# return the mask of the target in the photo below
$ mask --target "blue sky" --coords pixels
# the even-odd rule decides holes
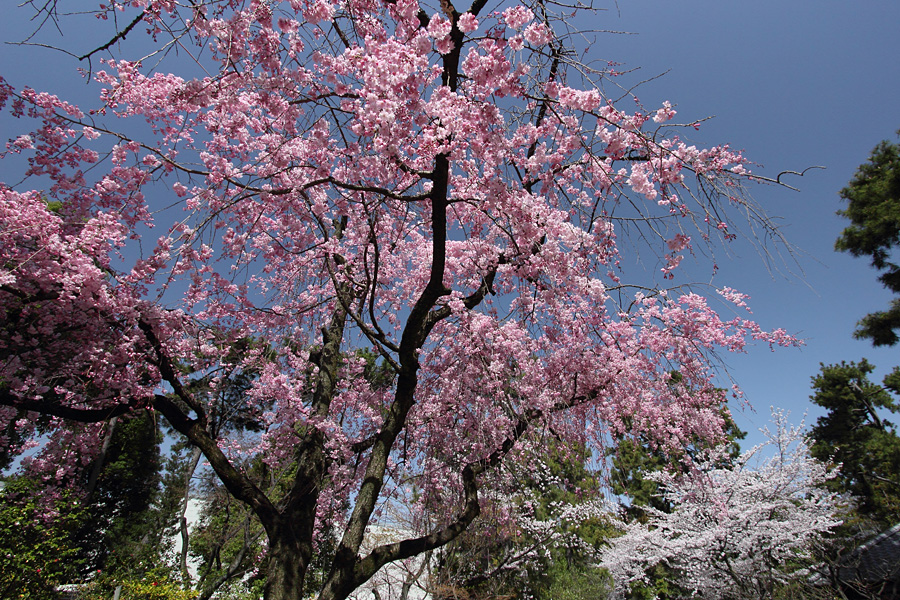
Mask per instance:
[[[842,206],[838,193],[881,139],[898,140],[894,133],[900,126],[900,3],[887,1],[779,0],[732,1],[728,0],[624,0],[597,16],[596,28],[631,32],[635,35],[598,34],[591,50],[598,58],[625,62],[627,67],[640,67],[640,80],[669,72],[635,91],[648,108],[667,99],[677,105],[679,122],[716,115],[691,137],[698,144],[729,143],[759,165],[754,171],[774,178],[780,172],[820,165],[827,169],[810,171],[803,177],[785,176],[781,179],[801,191],[760,185],[751,192],[758,203],[782,224],[785,235],[799,250],[792,274],[771,273],[753,250],[739,244],[731,261],[719,261],[718,285],[731,285],[752,296],[750,303],[757,320],[766,327],[782,327],[806,340],[800,350],[757,348],[742,356],[726,356],[730,371],[758,412],[742,411],[738,415],[741,426],[752,433],[767,422],[770,404],[789,409],[795,422],[809,409],[809,421],[819,414],[809,402],[810,377],[818,372],[819,364],[867,358],[884,374],[900,362],[900,348],[878,349],[851,337],[856,321],[866,313],[885,307],[892,296],[881,287],[867,261],[833,251],[833,242],[847,222],[833,213]],[[760,439],[752,434],[744,446]]]
[[[821,363],[868,358],[884,372],[900,362],[900,348],[878,350],[851,337],[856,321],[866,313],[886,306],[891,296],[882,288],[865,260],[833,252],[833,242],[846,223],[833,213],[841,206],[838,193],[879,140],[891,138],[900,126],[900,4],[894,1],[782,0],[681,0],[595,0],[598,8],[607,7],[590,19],[579,19],[579,26],[624,32],[590,34],[590,59],[618,62],[640,70],[628,76],[630,83],[669,72],[635,90],[645,107],[655,107],[666,99],[677,105],[679,123],[716,115],[689,138],[698,145],[729,143],[761,166],[754,171],[774,178],[779,172],[821,165],[827,169],[810,171],[803,177],[784,176],[784,180],[801,191],[759,185],[752,195],[780,224],[797,251],[796,262],[786,259],[790,272],[771,272],[756,252],[745,244],[734,244],[732,260],[720,262],[715,285],[729,285],[751,295],[754,316],[766,328],[782,327],[806,340],[805,348],[772,351],[760,346],[743,355],[726,357],[729,370],[757,411],[738,411],[739,424],[751,434],[744,446],[761,440],[754,430],[767,422],[770,404],[789,409],[795,422],[809,409],[811,421],[818,415],[809,402],[810,380]],[[0,71],[15,87],[27,84],[56,92],[63,77],[71,77],[76,61],[48,50],[5,46],[0,49]],[[2,40],[20,39],[24,32],[20,9],[6,7],[0,29]],[[65,43],[82,50],[93,47],[76,26],[67,28]],[[64,96],[91,97],[97,92],[75,82]]]

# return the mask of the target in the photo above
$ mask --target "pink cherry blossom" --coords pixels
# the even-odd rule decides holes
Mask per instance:
[[[267,532],[267,600],[298,600],[303,586],[280,586],[285,579],[304,580],[308,557],[328,524],[341,531],[338,560],[319,591],[321,600],[343,600],[387,563],[439,548],[471,524],[480,509],[479,490],[489,489],[533,436],[551,434],[602,453],[610,435],[645,434],[663,449],[723,436],[723,395],[712,368],[721,353],[798,343],[784,331],[716,312],[716,304],[744,302],[730,287],[710,301],[694,292],[665,289],[687,252],[733,239],[735,218],[763,214],[736,192],[748,178],[745,158],[725,145],[698,149],[654,121],[675,114],[668,103],[655,114],[605,95],[607,73],[547,58],[572,37],[556,29],[557,17],[516,6],[501,11],[428,9],[416,2],[211,0],[197,5],[150,1],[128,41],[151,31],[144,44],[173,42],[180,50],[130,56],[127,43],[108,48],[114,58],[94,62],[95,103],[80,107],[49,92],[0,84],[0,108],[8,109],[9,154],[25,166],[14,182],[0,184],[0,424],[26,441],[8,450],[36,449],[22,467],[45,482],[47,493],[78,485],[77,471],[95,457],[108,418],[150,409],[197,449],[233,496],[248,505]],[[405,492],[416,481],[418,502],[445,517],[422,523],[409,542],[366,547],[363,540],[379,509]],[[259,433],[216,427],[223,387],[236,372],[251,378],[240,398]],[[286,474],[281,497],[269,497],[240,468],[256,460]],[[636,250],[662,263],[662,272],[629,271]],[[363,355],[373,357],[386,374],[375,379]],[[512,509],[505,517],[540,527]]]
[[[662,123],[671,120],[674,116],[678,112],[671,108],[671,104],[669,101],[665,101],[660,109],[657,110],[653,118],[654,122],[658,123]]]
[[[520,6],[510,7],[503,11],[503,18],[506,24],[511,28],[516,29],[520,29],[529,23],[534,19],[534,15],[532,11],[523,6],[519,5]]]
[[[549,28],[542,23],[534,23],[527,26],[523,34],[526,41],[533,46],[537,47],[545,45],[552,40],[552,35]]]
[[[459,29],[465,33],[470,33],[478,29],[479,22],[474,14],[467,12],[460,16],[458,23]]]

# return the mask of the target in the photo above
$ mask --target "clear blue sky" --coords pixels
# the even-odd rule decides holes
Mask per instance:
[[[900,6],[896,0],[867,1],[809,0],[618,0],[594,0],[601,11],[591,20],[581,19],[578,25],[632,34],[599,33],[593,36],[588,58],[623,63],[629,68],[641,68],[631,81],[669,73],[638,88],[637,95],[647,108],[668,100],[677,105],[679,122],[716,115],[690,138],[699,145],[729,143],[761,166],[754,171],[774,178],[779,172],[821,165],[828,169],[808,172],[805,177],[784,177],[798,192],[772,186],[755,188],[753,195],[772,217],[778,217],[789,240],[798,248],[797,264],[787,262],[794,273],[770,273],[758,255],[745,245],[735,245],[732,261],[721,261],[715,284],[729,285],[750,294],[755,317],[767,328],[782,327],[806,340],[804,349],[771,351],[758,346],[745,356],[727,356],[730,371],[758,412],[739,411],[739,424],[752,433],[768,420],[768,405],[789,408],[795,421],[809,408],[810,380],[820,364],[867,357],[884,372],[900,362],[900,348],[876,350],[851,336],[856,321],[866,313],[886,306],[891,296],[881,288],[866,261],[833,252],[833,243],[845,223],[833,213],[841,206],[838,193],[878,141],[891,137],[900,126]],[[0,46],[0,72],[16,87],[26,84],[56,92],[77,65],[74,60],[49,50]],[[25,32],[20,10],[8,3],[0,27],[2,40],[20,39]],[[65,43],[80,49],[91,47],[76,28],[67,28]],[[64,85],[76,98],[92,97],[94,92],[76,82]],[[10,180],[8,165],[2,165],[3,179]],[[744,445],[760,440],[753,434]]]

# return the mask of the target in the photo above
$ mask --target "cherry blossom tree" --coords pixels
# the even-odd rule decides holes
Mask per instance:
[[[774,431],[764,430],[769,441],[744,453],[729,467],[721,466],[729,459],[727,446],[721,446],[695,465],[691,473],[684,476],[661,470],[651,475],[660,483],[665,499],[674,507],[670,514],[647,506],[649,521],[645,524],[634,522],[623,526],[624,534],[614,539],[604,552],[601,564],[609,569],[619,592],[626,590],[633,582],[643,580],[647,569],[656,565],[668,566],[679,587],[702,598],[764,599],[774,597],[779,587],[812,579],[816,571],[811,569],[820,542],[830,530],[841,524],[841,514],[847,507],[847,501],[822,485],[837,474],[810,456],[802,428],[788,425],[785,413],[773,412]],[[754,469],[754,463],[767,453],[772,455]]]
[[[109,418],[150,410],[198,449],[229,493],[258,517],[268,539],[261,567],[269,600],[298,599],[323,530],[341,531],[317,596],[322,600],[344,599],[385,565],[436,549],[457,537],[480,514],[479,486],[530,431],[595,447],[626,430],[665,448],[722,435],[724,393],[713,385],[711,359],[718,351],[742,351],[751,339],[778,346],[795,343],[783,330],[767,332],[741,315],[745,297],[726,287],[713,302],[687,288],[665,289],[687,254],[702,258],[748,223],[750,235],[778,235],[741,190],[751,178],[744,157],[725,146],[700,149],[680,139],[673,105],[619,107],[614,66],[596,68],[579,59],[572,8],[545,2],[457,5],[411,0],[209,0],[184,4],[166,0],[136,0],[101,4],[100,17],[140,10],[133,22],[87,57],[99,102],[83,108],[50,93],[0,82],[0,106],[8,107],[15,132],[6,147],[6,159],[28,160],[24,180],[0,185],[0,410],[7,453],[31,452],[21,465],[50,490],[72,485],[73,473],[94,460]],[[407,539],[368,547],[363,542],[381,507],[413,484],[423,505],[443,507],[442,517]],[[255,427],[224,427],[219,389],[240,373],[253,374],[236,406]],[[628,271],[634,258],[619,251],[620,236],[629,235],[658,272]],[[263,489],[243,469],[261,459],[272,485]],[[357,349],[373,352],[386,376],[372,379]],[[720,317],[717,301],[733,312]]]

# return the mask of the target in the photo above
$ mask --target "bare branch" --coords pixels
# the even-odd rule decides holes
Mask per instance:
[[[80,60],[84,60],[89,58],[94,54],[106,50],[112,46],[118,41],[124,39],[132,29],[140,23],[147,14],[147,8],[138,15],[121,31],[116,34],[112,39],[103,45],[77,58]]]

